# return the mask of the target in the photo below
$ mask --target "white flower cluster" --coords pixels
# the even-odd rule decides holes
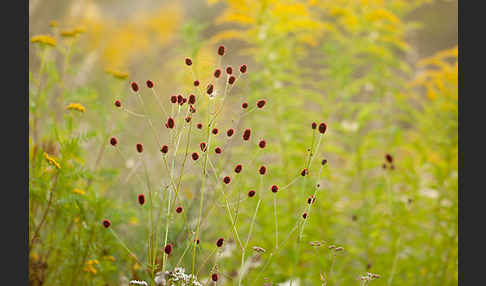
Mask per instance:
[[[375,274],[368,272],[367,271],[366,275],[364,275],[358,278],[359,280],[370,281],[377,279],[381,277],[379,274]]]
[[[155,278],[156,285],[163,285],[163,286],[167,285],[167,281],[169,282],[168,286],[174,286],[178,285],[183,286],[203,286],[197,279],[197,277],[191,274],[186,274],[184,268],[178,267],[172,272],[165,272],[165,275],[161,275],[161,273],[158,273]]]
[[[129,284],[138,285],[143,285],[148,286],[148,283],[145,281],[133,280],[129,282]]]

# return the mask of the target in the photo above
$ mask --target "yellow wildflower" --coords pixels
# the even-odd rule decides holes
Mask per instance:
[[[106,256],[102,257],[106,260],[109,260],[113,262],[115,262],[116,258],[115,260],[115,257],[110,255],[111,256]]]
[[[33,43],[38,43],[47,45],[52,46],[56,46],[56,39],[53,37],[49,35],[39,35],[31,37],[31,41]]]
[[[87,30],[82,26],[80,26],[69,30],[65,30],[61,31],[61,36],[66,37],[74,37],[85,32]]]
[[[81,112],[85,112],[86,110],[84,106],[79,103],[73,103],[69,104],[66,108],[66,109],[71,110],[76,110]]]
[[[58,169],[62,168],[61,167],[59,163],[53,158],[48,155],[49,154],[45,153],[45,151],[43,155],[46,160],[47,160],[50,165],[54,166]]]
[[[38,261],[39,259],[39,255],[37,253],[33,253],[32,252],[31,257],[33,261]]]
[[[128,78],[129,74],[125,72],[121,72],[116,70],[110,69],[106,69],[105,72],[114,76],[115,78],[120,79],[124,79]]]
[[[54,28],[54,27],[58,27],[59,23],[57,21],[53,20],[51,20],[49,25]]]
[[[80,221],[80,217],[78,216],[77,215],[74,219],[74,223],[78,223]]]
[[[136,217],[131,217],[129,221],[129,224],[133,225],[137,225],[138,223],[138,218]]]
[[[94,260],[88,260],[87,263],[88,265],[99,264],[99,261],[96,259],[92,259]]]
[[[80,189],[75,188],[73,191],[75,193],[81,195],[85,195],[85,191]]]
[[[84,267],[83,271],[88,272],[90,272],[95,275],[97,274],[97,270],[91,265],[87,265],[89,266]]]
[[[140,264],[136,263],[133,265],[133,270],[135,270],[135,271],[140,269],[141,268]]]

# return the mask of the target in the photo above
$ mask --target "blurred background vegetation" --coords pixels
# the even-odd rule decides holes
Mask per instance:
[[[115,135],[128,146],[144,141],[147,149],[159,150],[152,142],[149,128],[113,107],[116,98],[130,106],[129,82],[134,80],[142,84],[149,79],[154,81],[160,96],[191,92],[192,77],[181,65],[185,56],[193,57],[198,74],[210,75],[217,60],[216,49],[222,43],[228,49],[224,62],[235,67],[244,62],[248,65],[248,78],[234,89],[251,103],[263,97],[269,102],[264,114],[247,119],[257,133],[264,133],[270,153],[261,162],[272,166],[267,178],[283,185],[290,183],[305,162],[306,150],[312,139],[310,123],[324,121],[329,125],[317,161],[327,158],[328,164],[319,183],[323,187],[316,207],[305,228],[301,252],[295,237],[271,259],[264,255],[249,268],[243,285],[326,285],[358,285],[356,278],[368,272],[381,274],[381,278],[369,283],[379,285],[457,285],[457,260],[458,122],[457,1],[433,0],[186,0],[177,1],[129,0],[30,0],[29,5],[29,103],[29,152],[30,166],[29,209],[30,227],[29,272],[31,285],[127,285],[130,279],[146,279],[140,266],[111,235],[99,229],[102,218],[109,217],[122,239],[138,253],[144,250],[144,215],[136,208],[137,180],[129,180],[139,167],[133,147],[123,147],[129,155],[126,161],[108,147],[109,138]],[[313,192],[312,184],[297,184],[292,192],[282,192],[279,198],[279,230],[288,233],[302,212],[302,201]],[[263,206],[257,218],[254,244],[267,249],[273,246],[273,208]],[[219,261],[220,285],[237,285],[240,257],[230,253]],[[232,233],[226,226],[206,228],[208,239]],[[196,186],[187,183],[183,195],[198,206]],[[147,162],[152,177],[160,176],[160,160],[156,158]],[[240,228],[248,228],[254,204],[241,214]],[[240,186],[245,190],[259,181],[255,173]],[[327,245],[343,246],[346,251],[335,254]],[[310,241],[327,241],[326,247],[311,247]],[[393,169],[386,163],[385,154],[393,155]],[[187,210],[188,216],[198,211],[192,204]],[[157,106],[153,103],[148,113],[157,114]],[[236,109],[241,103],[235,100],[230,103]],[[219,217],[207,218],[217,225]],[[82,107],[65,108],[78,102]]]

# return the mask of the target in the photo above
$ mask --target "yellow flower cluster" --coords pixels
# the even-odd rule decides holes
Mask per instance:
[[[80,34],[84,33],[87,30],[84,27],[80,26],[75,28],[67,30],[64,30],[60,32],[61,36],[66,37],[75,37]]]
[[[44,152],[43,154],[44,158],[48,161],[49,164],[57,168],[58,169],[62,168],[61,167],[59,163],[53,158],[48,155],[48,154]]]
[[[85,191],[84,190],[75,188],[73,191],[75,193],[81,195],[85,195]]]
[[[111,256],[105,256],[103,257],[106,261],[107,260],[114,262],[116,261],[115,257],[110,255]]]
[[[79,103],[73,103],[69,104],[66,108],[68,110],[76,110],[81,112],[85,112],[86,110],[84,106]]]
[[[93,265],[99,264],[99,261],[95,259],[93,260],[88,260],[86,264],[86,267],[84,267],[83,271],[88,272],[89,272],[95,275],[98,271],[97,270]]]
[[[51,46],[56,46],[56,39],[53,37],[49,35],[39,35],[31,37],[31,41],[33,43],[37,43],[46,45]]]
[[[129,74],[125,72],[121,72],[113,69],[106,69],[105,72],[114,76],[115,78],[120,79],[124,79],[128,78]]]

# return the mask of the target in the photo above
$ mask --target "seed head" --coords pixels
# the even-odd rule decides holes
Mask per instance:
[[[213,134],[216,135],[218,134],[218,129],[217,128],[213,128],[212,131]]]
[[[164,252],[168,255],[170,255],[172,251],[172,244],[167,244],[164,249]]]
[[[154,84],[151,80],[147,80],[146,83],[147,87],[149,88],[153,88]]]
[[[247,69],[247,65],[245,64],[244,64],[240,66],[240,72],[242,73],[246,73]]]
[[[197,246],[198,245],[200,244],[200,240],[198,238],[196,241]]]
[[[271,190],[274,194],[275,193],[278,191],[278,186],[276,185],[272,185]]]
[[[114,103],[116,107],[121,107],[121,105],[122,105],[120,100],[116,100]]]
[[[106,228],[110,227],[111,223],[108,219],[104,219],[102,223],[102,225]]]
[[[166,126],[171,129],[174,128],[175,124],[175,122],[173,118],[171,117],[169,117],[167,121]]]
[[[259,147],[263,149],[264,148],[266,147],[266,141],[264,140],[260,140],[258,144]]]
[[[242,107],[243,109],[247,109],[248,108],[248,104],[249,103],[246,102],[242,103]]]
[[[185,119],[185,120],[188,124],[191,120],[191,117],[189,116],[188,115]]]
[[[225,184],[229,184],[231,182],[231,178],[229,176],[225,176],[223,179],[223,181]]]
[[[317,127],[317,123],[316,122],[312,122],[312,129],[316,129]]]
[[[216,281],[214,282],[218,281],[218,274],[214,273],[213,273],[211,277],[212,281]]]
[[[196,110],[191,104],[190,107],[190,111],[191,113],[195,113],[196,111]]]
[[[234,134],[234,130],[231,128],[226,131],[228,132],[226,132],[228,137],[230,137]]]
[[[261,100],[257,101],[257,107],[259,108],[263,108],[265,106],[266,102],[265,100]]]
[[[202,129],[202,123],[198,123],[196,126],[198,129]]]
[[[315,202],[315,198],[312,194],[307,200],[307,203],[310,204],[311,204]]]
[[[228,82],[229,84],[233,84],[235,82],[236,78],[237,77],[234,77],[233,75],[229,77]]]
[[[223,56],[225,53],[225,47],[222,45],[218,47],[218,55]]]
[[[140,153],[144,152],[143,151],[143,145],[141,143],[137,143],[136,146],[137,151]]]
[[[117,144],[117,139],[115,137],[111,137],[110,139],[110,143],[112,146],[116,146]]]
[[[302,215],[302,216],[305,220],[307,218],[307,214],[305,211]]]
[[[190,94],[189,97],[189,101],[188,99],[189,104],[193,105],[194,103],[195,105],[196,99],[196,98],[194,94]]]
[[[163,154],[166,154],[168,151],[168,145],[163,145],[160,150]]]
[[[224,242],[224,238],[219,238],[216,243],[217,247],[221,247],[222,246]]]
[[[236,174],[237,173],[240,173],[242,170],[242,165],[241,164],[237,164],[234,170]]]
[[[322,165],[326,165],[327,163],[327,159],[323,159],[321,162]]]
[[[187,66],[191,66],[192,64],[192,60],[190,58],[186,57],[185,59],[185,63]]]
[[[228,66],[226,69],[226,73],[230,75],[233,73],[233,70],[231,66]]]
[[[326,132],[327,126],[324,122],[323,122],[319,124],[319,131],[322,135],[323,134]]]
[[[199,86],[200,83],[199,80],[195,80],[193,84],[195,85],[193,86],[197,86],[195,87]]]
[[[192,153],[192,158],[194,161],[198,160],[199,156],[197,152],[193,152],[195,153]]]
[[[259,173],[262,175],[264,175],[266,172],[266,167],[262,165],[259,169]]]
[[[250,197],[253,197],[255,195],[255,191],[254,190],[250,190],[248,193],[249,198]]]
[[[220,147],[216,147],[215,149],[215,153],[217,154],[221,154],[222,153],[222,149]]]
[[[182,105],[187,102],[187,98],[184,98],[183,96],[182,100],[183,101],[179,104]]]
[[[207,147],[205,142],[201,142],[200,145],[201,151],[204,152],[206,151]]]
[[[248,141],[250,138],[251,133],[251,129],[247,128],[249,129],[245,129],[243,135],[243,140]]]
[[[177,104],[178,97],[174,95],[172,95],[170,99],[171,102],[175,104],[176,102]]]
[[[139,194],[138,197],[138,201],[140,205],[144,205],[145,201],[145,196],[143,194]]]
[[[221,69],[216,69],[214,72],[214,76],[215,78],[219,78],[221,75]]]
[[[392,155],[388,154],[386,154],[385,157],[387,162],[391,164],[393,163],[393,159]]]
[[[139,91],[139,87],[137,83],[135,82],[131,82],[131,87],[133,91],[133,92],[137,92]]]
[[[177,103],[181,104],[182,106],[184,98],[180,93],[178,96],[177,94]]]
[[[308,174],[308,170],[309,169],[305,168],[301,171],[301,176],[306,176]]]
[[[183,212],[183,207],[182,206],[178,206],[176,209],[176,212],[180,214],[181,213]]]
[[[211,84],[208,84],[207,89],[207,94],[210,95],[213,93],[214,88],[213,84],[209,83]]]

